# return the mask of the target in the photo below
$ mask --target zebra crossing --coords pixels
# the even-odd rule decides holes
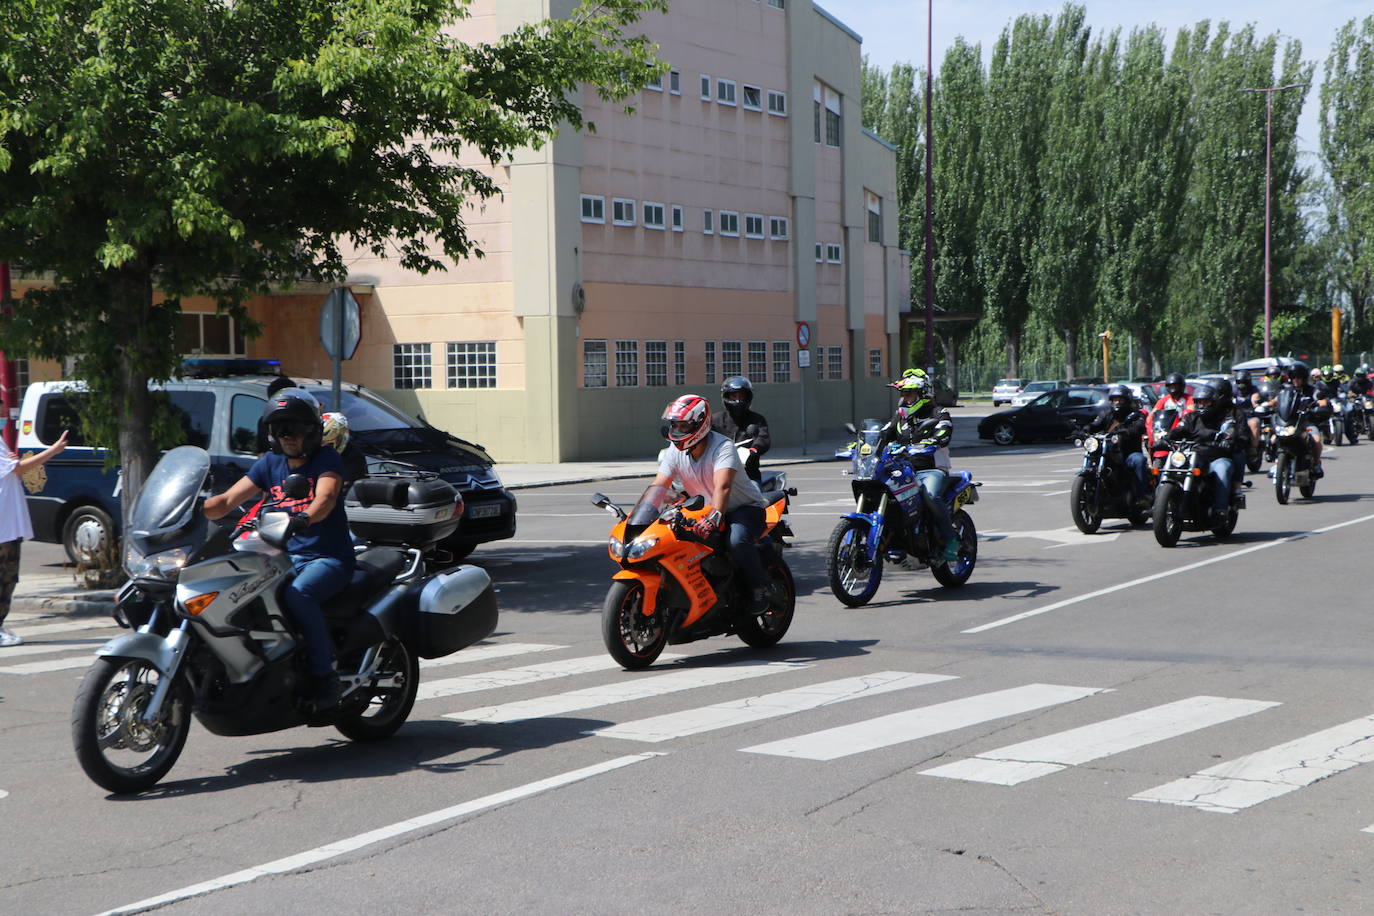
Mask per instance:
[[[415,714],[477,724],[526,723],[656,698],[690,697],[693,690],[739,687],[747,695],[646,717],[627,716],[611,723],[591,722],[584,735],[617,743],[656,744],[840,706],[853,712],[846,724],[815,730],[800,729],[786,738],[735,747],[734,752],[788,758],[823,765],[879,750],[1118,692],[1103,687],[1031,683],[984,692],[953,675],[884,670],[763,692],[756,689],[775,675],[823,675],[823,664],[756,659],[718,663],[665,653],[654,670],[624,673],[604,652],[523,664],[529,657],[574,651],[573,647],[554,644],[492,641],[445,658],[425,662],[417,702],[545,684],[550,691],[449,712],[430,707]],[[1279,701],[1200,695],[1140,708],[1074,728],[991,749],[919,771],[918,775],[1009,789],[1092,762],[1256,716],[1282,705]],[[1235,814],[1374,760],[1374,718],[1371,714],[1252,752],[1130,795],[1127,800],[1195,809],[1200,812]],[[73,620],[21,626],[21,633],[35,640],[0,654],[0,680],[85,667],[103,640],[124,631],[105,621]],[[920,689],[940,684],[969,690],[965,696],[936,703],[920,703]],[[864,701],[880,696],[901,697],[901,710],[874,716]],[[598,678],[600,683],[558,688],[582,678]]]

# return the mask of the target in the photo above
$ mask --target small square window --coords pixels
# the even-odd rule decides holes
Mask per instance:
[[[785,0],[767,0],[767,5],[770,7],[781,10],[785,8]]]
[[[713,341],[706,341],[704,347],[705,384],[713,384],[716,382],[716,343]]]
[[[757,111],[762,111],[762,91],[759,87],[746,85],[742,89],[743,94],[742,101],[742,105],[746,110]]]
[[[629,199],[623,199],[613,198],[613,224],[619,226],[636,226],[636,217],[635,213],[636,201]]]
[[[815,257],[814,259],[816,263],[824,263],[824,255],[822,243],[817,242],[815,245]]]
[[[393,389],[428,389],[432,386],[431,348],[429,343],[399,343],[393,345]]]
[[[674,341],[674,384],[679,386],[686,385],[686,368],[685,345],[685,341]]]
[[[737,84],[732,80],[717,79],[717,100],[719,104],[731,106],[736,106],[736,94]]]
[[[785,93],[771,90],[768,91],[768,110],[770,114],[781,116],[787,116],[787,97]]]
[[[646,341],[644,354],[645,368],[645,385],[649,387],[660,387],[668,385],[667,341]]]
[[[581,195],[581,222],[604,224],[605,220],[605,201],[603,197],[590,195]]]
[[[826,259],[828,263],[837,264],[842,263],[842,249],[840,245],[836,244],[826,244]]]
[[[754,239],[760,239],[764,238],[764,216],[757,214],[745,214],[745,234],[747,238]]]
[[[645,89],[659,92],[663,92],[663,76],[660,74],[651,78],[645,85]]]
[[[700,96],[703,101],[711,101],[713,97],[712,94],[712,78],[708,75],[701,75],[700,80]]]
[[[772,348],[773,356],[773,381],[779,383],[790,382],[791,356],[791,343],[787,341],[775,341]]]
[[[446,347],[447,382],[449,389],[496,388],[496,342],[450,342]]]
[[[882,370],[882,350],[878,348],[869,349],[869,371],[870,377],[880,377],[883,375]]]
[[[681,95],[681,75],[680,71],[674,70],[669,71],[669,90],[672,95]]]
[[[721,370],[723,379],[743,375],[742,358],[742,341],[721,341]]]
[[[682,206],[678,205],[672,205],[671,210],[672,221],[671,222],[671,227],[674,232],[684,232],[684,210]]]
[[[789,234],[790,227],[788,218],[784,217],[770,217],[770,237],[775,240],[786,240],[790,237]]]
[[[843,355],[842,347],[838,346],[831,346],[827,348],[828,352],[828,377],[833,380],[838,380],[844,378],[843,367]]]
[[[739,237],[739,213],[732,211],[721,211],[719,215],[720,217],[720,233],[722,236]]]
[[[662,230],[665,228],[665,208],[664,204],[651,202],[646,201],[643,206],[643,212],[644,226],[648,228]]]
[[[639,380],[638,360],[639,348],[638,341],[616,340],[615,345],[615,369],[616,387],[639,387]]]
[[[588,388],[607,388],[607,342],[603,340],[583,340],[583,387]]]
[[[703,214],[703,235],[714,235],[714,212],[710,209],[704,209]]]
[[[748,378],[755,384],[766,383],[768,378],[768,343],[761,341],[750,341],[748,345]]]

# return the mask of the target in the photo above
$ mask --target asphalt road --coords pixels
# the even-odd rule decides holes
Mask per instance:
[[[964,589],[944,591],[927,572],[889,571],[872,605],[845,610],[824,584],[824,542],[850,498],[840,462],[790,467],[797,546],[788,553],[801,597],[793,629],[776,649],[756,653],[725,637],[681,646],[647,673],[600,666],[599,609],[613,568],[603,548],[611,519],[588,503],[594,484],[522,491],[519,538],[473,554],[501,585],[500,658],[472,649],[427,670],[412,721],[388,743],[355,746],[326,728],[227,740],[194,728],[182,759],[158,789],[136,798],[111,798],[85,779],[71,754],[68,719],[80,667],[42,669],[40,662],[80,657],[113,629],[53,630],[33,636],[29,655],[0,655],[0,811],[6,840],[0,862],[0,913],[79,914],[119,909],[167,895],[169,912],[590,913],[1371,913],[1374,895],[1363,873],[1374,849],[1374,706],[1368,599],[1374,444],[1336,450],[1315,498],[1278,506],[1260,478],[1232,539],[1188,534],[1176,550],[1159,548],[1148,531],[1110,522],[1093,537],[1073,530],[1066,498],[1078,453],[1067,445],[976,449],[957,458],[986,485],[971,512],[982,535],[977,569]],[[619,480],[600,488],[630,502],[645,482]]]

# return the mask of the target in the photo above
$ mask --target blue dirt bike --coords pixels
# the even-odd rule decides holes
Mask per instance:
[[[844,605],[857,608],[871,600],[879,586],[885,561],[910,569],[929,568],[939,583],[949,588],[963,585],[972,573],[977,557],[977,533],[972,519],[963,507],[978,501],[978,485],[967,472],[950,472],[943,496],[961,543],[957,560],[950,564],[943,559],[943,545],[909,459],[936,451],[934,446],[905,446],[895,443],[880,447],[882,429],[866,429],[858,433],[850,423],[846,428],[857,437],[850,473],[856,504],[855,511],[844,515],[832,533],[827,548],[827,573],[831,590]]]

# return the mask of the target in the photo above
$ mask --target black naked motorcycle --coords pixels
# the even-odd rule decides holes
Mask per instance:
[[[1237,525],[1239,511],[1245,507],[1245,494],[1231,494],[1225,517],[1218,519],[1211,517],[1215,479],[1207,473],[1208,455],[1228,451],[1233,432],[1226,429],[1233,422],[1228,420],[1215,443],[1201,444],[1189,441],[1168,442],[1169,452],[1159,473],[1152,514],[1153,529],[1157,542],[1164,547],[1175,547],[1184,531],[1210,531],[1219,539],[1228,537]]]
[[[1280,505],[1288,504],[1292,486],[1297,485],[1303,498],[1313,498],[1317,480],[1312,476],[1313,462],[1309,432],[1316,422],[1313,411],[1296,389],[1286,388],[1279,395],[1274,414],[1274,440],[1275,456],[1270,475],[1274,483],[1276,499]]]
[[[1076,527],[1085,534],[1096,533],[1105,518],[1127,518],[1132,525],[1142,525],[1149,521],[1149,508],[1135,506],[1129,475],[1122,452],[1119,435],[1109,432],[1092,433],[1079,428],[1072,433],[1077,443],[1083,450],[1083,464],[1073,482],[1070,493],[1070,512]]]
[[[1337,397],[1333,405],[1334,411],[1342,416],[1342,423],[1346,437],[1351,445],[1358,444],[1360,437],[1366,433],[1364,410],[1359,395],[1343,390]]]

